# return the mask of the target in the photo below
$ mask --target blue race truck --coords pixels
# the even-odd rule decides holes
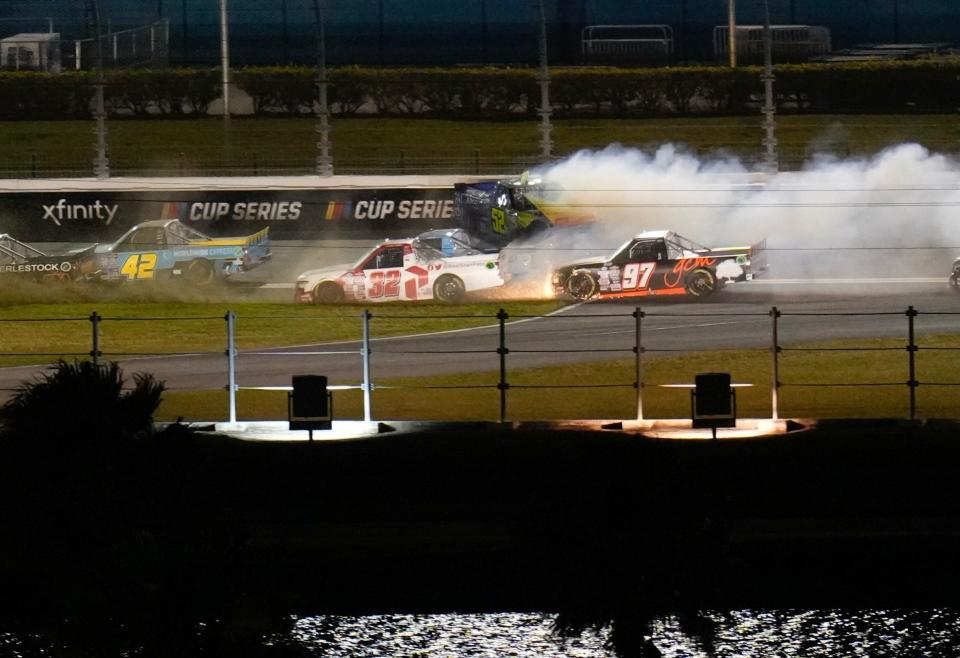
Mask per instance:
[[[149,280],[180,278],[195,285],[204,285],[256,267],[271,256],[267,228],[245,237],[212,238],[183,224],[177,218],[143,222],[133,227],[113,244],[96,246],[94,253],[97,269],[90,277],[104,281]]]

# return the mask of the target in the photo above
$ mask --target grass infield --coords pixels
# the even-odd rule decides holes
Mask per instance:
[[[809,344],[805,347],[868,347],[877,351],[814,351],[782,352],[780,359],[779,415],[783,417],[842,418],[909,417],[908,354],[903,341],[877,339]],[[635,362],[629,359],[508,371],[507,416],[509,420],[562,419],[630,419],[636,417]],[[752,384],[736,390],[739,417],[771,417],[772,358],[768,349],[692,353],[643,362],[643,402],[645,418],[687,418],[691,415],[689,389],[665,388],[662,384],[691,383],[699,372],[730,372],[735,382]],[[373,418],[383,420],[499,420],[498,372],[492,371],[430,377],[384,379],[372,396]],[[918,418],[956,418],[960,412],[960,339],[958,335],[920,337],[915,366],[920,385],[916,393]],[[157,419],[225,420],[227,412],[227,392],[167,392]],[[286,392],[239,391],[237,404],[239,420],[286,420]],[[340,419],[362,419],[362,399],[359,391],[334,391],[334,416]]]
[[[122,301],[68,303],[0,304],[0,328],[3,338],[0,348],[0,367],[51,362],[58,357],[70,359],[87,355],[92,348],[92,315],[95,311],[102,319],[99,324],[100,349],[106,359],[120,360],[123,355],[156,354],[174,352],[223,352],[226,348],[226,312],[233,311],[237,317],[235,328],[237,349],[311,344],[360,339],[362,334],[362,312],[368,307],[372,315],[371,336],[376,337],[412,334],[497,324],[496,314],[502,306],[510,315],[537,315],[550,313],[565,305],[556,301],[542,301],[449,305],[434,303],[389,303],[371,307],[356,305],[319,306],[267,303],[231,300],[199,302],[162,302],[153,297],[136,297],[143,293],[119,291],[125,295]]]
[[[167,174],[267,173],[280,168],[312,170],[315,153],[315,121],[311,118],[236,117],[226,132],[222,120],[210,117],[202,119],[162,120],[119,119],[108,121],[111,168],[122,174],[157,172]],[[365,117],[333,119],[333,151],[338,171],[427,173],[439,170],[468,174],[512,169],[508,164],[536,162],[540,137],[534,121],[464,121]],[[797,166],[816,153],[829,153],[842,157],[867,157],[899,142],[917,142],[936,152],[955,152],[960,135],[960,124],[954,115],[782,115],[777,115],[777,136],[784,165]],[[554,151],[560,158],[583,148],[598,149],[613,143],[645,148],[665,143],[683,144],[700,155],[723,153],[754,159],[761,151],[762,116],[612,119],[566,119],[554,121]],[[0,169],[43,177],[50,172],[76,171],[78,175],[90,171],[91,121],[9,121],[0,123],[0,143],[4,143]]]

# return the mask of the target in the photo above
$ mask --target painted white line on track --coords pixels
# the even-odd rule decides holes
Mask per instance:
[[[500,324],[492,324],[482,326],[432,332],[376,338],[371,338],[371,343],[375,343],[393,340],[427,337],[488,329],[498,328]],[[362,341],[357,339],[340,341],[286,346],[271,348],[253,348],[249,350],[237,350],[238,356],[252,351],[277,350],[271,354],[282,355],[286,354],[283,350],[295,348],[356,344]],[[583,302],[567,306],[542,316],[520,319],[505,323],[508,326],[516,325],[542,319],[563,313],[567,311],[580,306]],[[152,355],[148,356],[131,357],[123,361],[130,361],[149,360],[163,358],[170,355]],[[200,353],[176,356],[210,356],[211,353],[204,354]],[[16,366],[26,368],[35,366]],[[441,315],[436,319],[442,319]]]
[[[644,326],[643,332],[661,331],[694,328],[700,328],[727,325],[741,324],[748,321],[742,320],[740,321],[731,321],[691,324],[656,327],[650,327]],[[636,333],[635,329],[629,330],[602,332],[581,333],[577,337],[584,337],[610,335],[628,334],[632,335]]]
[[[404,339],[428,337],[441,335],[461,333],[486,329],[498,328],[499,324],[482,325],[482,326],[415,334],[400,335],[380,338],[372,338],[370,342],[381,342]],[[563,307],[543,316],[524,318],[505,323],[507,326],[511,326],[551,317],[581,306],[582,302]],[[360,342],[358,339],[350,340],[311,344],[287,346],[274,349],[282,350],[297,347],[304,347],[349,344]],[[441,315],[436,319],[443,319]]]
[[[911,284],[948,283],[948,277],[888,278],[871,277],[867,278],[858,278],[786,279],[752,279],[748,285],[808,285],[879,284],[883,285],[896,284]]]
[[[434,332],[377,338],[373,338],[370,342],[382,342],[392,340],[426,337],[487,329],[498,328],[500,324],[492,324],[482,326]],[[237,350],[237,356],[253,351],[276,350],[273,354],[284,355],[283,350],[295,348],[327,346],[332,345],[343,345],[359,343],[358,339],[351,340],[283,346],[272,348],[253,348],[249,350]],[[515,325],[542,319],[563,313],[580,306],[582,302],[563,307],[543,316],[524,318],[508,322],[507,326]],[[171,355],[145,355],[121,359],[125,362],[161,359],[169,357]],[[2,367],[1,370],[30,369],[35,369],[39,367],[47,367],[52,364],[35,364],[29,365]],[[181,357],[186,356],[191,357],[210,356],[215,353],[180,354],[175,356]]]

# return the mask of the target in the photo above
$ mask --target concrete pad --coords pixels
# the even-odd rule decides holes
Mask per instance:
[[[310,432],[306,430],[289,430],[289,421],[251,421],[247,422],[215,422],[212,431],[235,438],[252,441],[310,441]],[[338,421],[334,420],[330,430],[314,430],[312,434],[315,441],[353,439],[376,435],[383,431],[380,423],[348,420]]]
[[[383,421],[333,420],[331,430],[313,430],[313,440],[319,441],[367,438],[387,433],[455,433],[466,430],[500,432],[549,431],[611,431],[662,439],[713,440],[711,428],[693,428],[691,419],[620,420],[616,419],[596,420],[535,421],[510,421],[503,423],[492,421],[441,422],[437,421]],[[210,431],[246,441],[307,441],[311,438],[307,430],[290,430],[288,421],[259,421],[194,423],[190,426],[201,431]],[[812,428],[817,421],[790,419],[761,419],[737,419],[735,427],[717,429],[716,439],[739,439],[774,436]]]

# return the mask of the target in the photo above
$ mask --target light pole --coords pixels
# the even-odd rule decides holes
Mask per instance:
[[[229,78],[229,42],[227,12],[227,0],[220,0],[220,26],[222,81],[223,93],[223,113],[225,121],[229,121],[230,114],[229,89],[230,91]]]
[[[737,65],[736,48],[736,28],[735,5],[735,0],[728,0],[728,48],[729,66],[734,69]]]
[[[548,162],[552,156],[552,145],[551,136],[552,128],[550,119],[552,114],[552,109],[549,99],[549,90],[550,80],[547,55],[547,38],[545,9],[543,0],[538,0],[539,10],[539,70],[536,78],[540,88],[541,103],[538,112],[541,118],[539,129],[541,133],[541,156],[544,162]]]
[[[764,83],[764,96],[765,100],[763,112],[764,116],[765,135],[763,142],[765,147],[764,168],[767,173],[772,174],[778,172],[778,162],[777,139],[775,135],[775,108],[773,94],[773,85],[775,78],[772,67],[772,43],[768,0],[762,0],[764,11],[764,71],[761,77]]]
[[[99,179],[109,178],[109,161],[107,151],[107,134],[104,89],[105,84],[103,70],[103,39],[101,18],[98,0],[90,0],[91,7],[94,17],[96,36],[96,66],[95,107],[94,114],[96,123],[95,132],[96,137],[95,154],[93,162],[93,169],[95,177]]]
[[[328,177],[333,175],[333,161],[330,152],[331,145],[329,137],[330,130],[328,100],[327,96],[328,84],[325,50],[325,26],[323,0],[313,0],[315,15],[315,30],[317,77],[316,82],[318,93],[318,102],[316,114],[317,122],[316,131],[319,135],[319,140],[316,145],[318,150],[316,158],[316,171],[318,176]]]

